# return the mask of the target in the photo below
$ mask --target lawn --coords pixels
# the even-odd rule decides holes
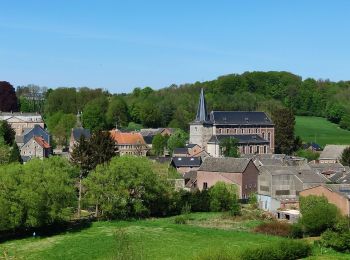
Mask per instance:
[[[137,259],[192,259],[204,252],[223,250],[233,254],[242,248],[272,243],[282,238],[248,232],[252,228],[260,223],[256,220],[240,220],[239,223],[232,219],[223,218],[221,213],[192,213],[190,223],[183,225],[174,223],[174,218],[155,219],[132,221],[94,222],[89,228],[73,233],[67,233],[45,238],[30,238],[10,241],[0,245],[0,260],[5,252],[9,259],[116,259],[117,248],[121,246],[127,249],[130,254]],[[329,252],[321,258],[315,257],[309,259],[346,259],[345,255]]]
[[[295,129],[296,131],[296,135],[301,137],[304,142],[315,142],[323,146],[327,144],[350,144],[350,131],[342,129],[336,124],[330,122],[324,118],[318,117],[300,116],[296,116],[296,125]]]

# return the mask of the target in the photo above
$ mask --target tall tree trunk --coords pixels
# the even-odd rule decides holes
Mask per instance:
[[[78,206],[77,217],[80,218],[81,216],[81,204],[82,188],[82,177],[80,174],[79,179],[79,191],[78,202]]]

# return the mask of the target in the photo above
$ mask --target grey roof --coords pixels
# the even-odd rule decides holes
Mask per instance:
[[[261,165],[285,165],[285,164],[282,159],[268,158],[264,158],[260,159],[257,159],[260,161]]]
[[[27,130],[23,133],[23,143],[27,143],[30,140],[35,136],[39,136],[43,138],[49,145],[50,143],[50,134],[43,128],[39,125],[35,124],[33,128],[29,129],[25,129]]]
[[[186,148],[192,148],[198,145],[196,144],[186,144]]]
[[[209,118],[207,114],[207,109],[206,102],[204,94],[204,91],[202,87],[201,91],[198,106],[196,115],[195,122],[206,122],[210,119]]]
[[[322,147],[318,144],[313,142],[309,143],[307,143],[303,145],[303,149],[307,149],[311,147],[313,150],[318,151],[322,151]]]
[[[221,158],[207,157],[203,162],[200,168],[199,167],[199,171],[220,172],[238,173],[242,173],[246,168],[251,160],[246,158],[241,158],[223,157]]]
[[[218,143],[222,140],[226,138],[234,138],[238,140],[238,144],[269,144],[269,142],[258,135],[256,134],[248,134],[244,135],[213,135],[208,142],[209,143]]]
[[[325,159],[340,159],[342,153],[345,148],[349,147],[349,145],[326,145],[323,151],[321,152],[319,160]]]
[[[73,128],[72,133],[73,131],[73,136],[74,140],[79,141],[79,140],[82,135],[87,139],[89,139],[91,136],[90,130],[89,129],[81,128],[83,127],[79,127],[77,128]]]
[[[173,166],[178,167],[199,167],[201,164],[201,158],[199,157],[173,157],[171,163]]]
[[[334,192],[339,194],[347,198],[348,199],[350,199],[350,185],[348,184],[324,184],[323,186],[329,189]]]
[[[188,154],[188,148],[175,148],[173,152],[175,154]]]
[[[220,125],[256,125],[273,126],[273,122],[270,119],[266,114],[265,112],[249,111],[212,111],[210,114],[210,119],[213,124]]]
[[[350,175],[348,174],[342,177],[337,180],[337,183],[342,184],[350,184]]]
[[[340,163],[309,163],[310,168],[314,170],[316,172],[322,173],[337,172],[345,172],[346,170],[346,168]]]
[[[147,135],[142,137],[145,139],[143,140],[147,143],[145,144],[152,144],[154,136],[155,135]]]
[[[344,173],[342,172],[337,172],[335,173],[328,177],[328,178],[330,181],[335,183],[339,181],[338,180],[344,176]]]

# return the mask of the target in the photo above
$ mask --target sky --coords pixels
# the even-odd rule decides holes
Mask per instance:
[[[28,0],[0,0],[0,81],[5,80],[15,86],[31,84],[50,87],[101,87],[113,93],[130,92],[135,87],[143,87],[148,86],[157,89],[174,84],[190,83],[214,79],[221,75],[251,71],[289,71],[305,78],[312,77],[317,79],[350,80],[350,1],[344,0],[254,0],[215,0],[138,1],[76,0]]]

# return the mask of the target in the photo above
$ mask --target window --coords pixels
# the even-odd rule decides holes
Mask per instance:
[[[270,131],[269,133],[268,131],[268,139],[270,142],[271,135]]]
[[[265,139],[265,133],[263,131],[262,136],[262,138]]]
[[[276,190],[275,194],[278,195],[290,195],[290,191],[288,190]]]
[[[251,146],[249,146],[249,153],[252,154],[253,152],[253,147]]]
[[[267,152],[267,146],[265,144],[264,149],[264,154],[268,153]]]
[[[203,190],[207,190],[208,189],[208,185],[207,182],[204,182],[203,185]]]
[[[259,148],[261,147],[257,146],[256,147],[256,153],[259,154],[260,153],[260,149]]]
[[[245,185],[245,189],[249,188],[247,187],[249,186]]]

